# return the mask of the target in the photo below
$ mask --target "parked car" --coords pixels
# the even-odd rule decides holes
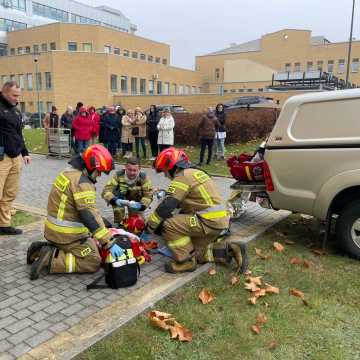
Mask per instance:
[[[158,111],[161,112],[166,108],[169,108],[171,113],[188,113],[188,111],[183,107],[184,106],[171,104],[167,105],[162,104],[160,105],[156,105]],[[149,109],[148,109],[144,112],[147,114],[149,113]]]
[[[273,100],[272,98],[256,96],[242,96],[244,97],[240,97],[232,99],[224,103],[225,112],[226,111],[227,111],[240,108],[248,108],[252,106],[259,106],[259,104],[264,105],[268,105],[270,106],[275,105]]]
[[[32,128],[38,128],[40,127],[39,118],[39,114],[37,111],[36,113],[32,113],[29,118],[28,123]],[[45,113],[41,113],[41,122],[42,122],[46,114]],[[43,125],[44,124],[41,124],[41,128]]]
[[[264,175],[267,195],[273,208],[311,215],[326,223],[325,240],[329,234],[332,222],[336,221],[335,231],[337,242],[341,248],[354,257],[360,259],[360,140],[359,123],[360,89],[351,89],[307,94],[291,97],[285,103],[265,146],[264,163]]]

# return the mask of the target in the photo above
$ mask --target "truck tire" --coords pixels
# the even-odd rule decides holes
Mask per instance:
[[[351,202],[344,207],[341,212],[336,222],[336,235],[337,241],[339,246],[352,257],[360,260],[360,198]]]

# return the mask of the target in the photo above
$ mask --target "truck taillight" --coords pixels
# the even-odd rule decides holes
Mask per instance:
[[[270,192],[274,191],[274,187],[270,171],[269,167],[266,161],[264,161],[264,177],[266,188],[267,191]]]

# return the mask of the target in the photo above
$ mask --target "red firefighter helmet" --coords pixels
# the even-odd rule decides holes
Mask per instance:
[[[96,169],[100,173],[104,172],[108,174],[114,167],[113,159],[111,155],[107,149],[104,146],[97,144],[89,146],[83,153],[82,157],[85,163],[86,168],[90,173]]]
[[[182,161],[184,162],[188,162],[189,158],[185,151],[181,149],[177,149],[173,147],[171,147],[162,151],[156,158],[154,162],[154,167],[156,171],[158,173],[166,171],[171,171],[177,163]]]
[[[138,234],[142,232],[145,228],[145,222],[142,216],[138,214],[132,214],[134,215],[130,215],[123,223],[124,226],[126,230],[135,234]]]

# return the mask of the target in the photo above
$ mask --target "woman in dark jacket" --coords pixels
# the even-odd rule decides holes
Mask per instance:
[[[220,103],[216,105],[215,115],[218,119],[219,125],[216,129],[215,144],[215,158],[218,159],[224,159],[225,152],[225,148],[226,130],[226,115],[224,109],[224,105]]]
[[[155,105],[151,105],[147,119],[147,126],[148,136],[151,148],[152,156],[153,157],[149,160],[154,160],[158,154],[158,131],[157,127],[159,120],[159,116],[158,111]]]
[[[121,106],[117,106],[116,112],[118,116],[120,124],[119,127],[119,136],[120,136],[118,144],[118,148],[122,148],[121,135],[122,137],[122,118],[125,114],[126,116],[126,110]]]
[[[107,112],[101,117],[100,127],[100,131],[102,134],[102,139],[105,146],[109,151],[111,155],[115,155],[117,151],[117,145],[119,141],[120,137],[120,124],[119,117],[115,110],[115,107],[109,107]]]

